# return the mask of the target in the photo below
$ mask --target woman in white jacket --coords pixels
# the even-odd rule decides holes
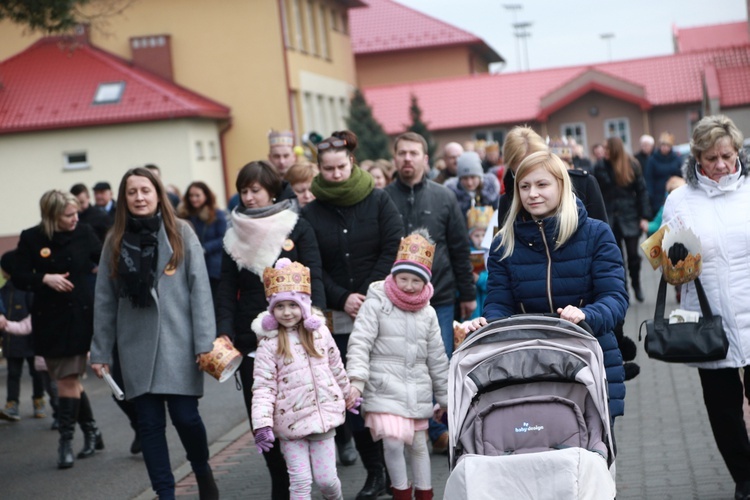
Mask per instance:
[[[717,445],[736,485],[735,500],[750,499],[750,443],[743,415],[743,382],[740,368],[744,368],[744,388],[750,388],[750,304],[746,299],[750,294],[750,183],[747,165],[739,159],[743,140],[741,132],[730,119],[722,115],[705,117],[696,124],[691,141],[691,156],[686,166],[685,177],[687,185],[672,192],[666,202],[662,218],[665,224],[679,217],[699,238],[702,246],[703,267],[700,277],[713,313],[721,316],[730,346],[726,359],[714,362],[698,363],[705,405]],[[690,283],[682,288],[681,307],[688,310],[701,311],[694,285]]]
[[[413,498],[428,500],[433,498],[430,473],[430,461],[426,443],[426,434],[429,417],[441,418],[447,405],[447,383],[448,361],[444,348],[436,312],[428,303],[434,291],[430,282],[432,260],[435,248],[426,231],[418,230],[402,240],[391,273],[385,280],[372,283],[355,322],[348,344],[347,369],[355,399],[362,392],[366,426],[370,429],[374,441],[382,439],[386,466],[390,475],[394,500],[412,499],[412,489],[408,482],[403,448],[408,447],[415,490]],[[433,394],[440,408],[433,412]]]

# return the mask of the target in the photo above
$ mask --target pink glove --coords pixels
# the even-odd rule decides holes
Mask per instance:
[[[255,441],[256,447],[259,453],[267,452],[273,447],[273,443],[275,439],[273,432],[271,427],[264,427],[257,430],[255,434]]]
[[[363,399],[362,397],[358,397],[357,399],[356,397],[354,404],[347,410],[351,413],[357,415],[360,413],[357,409],[361,406]]]

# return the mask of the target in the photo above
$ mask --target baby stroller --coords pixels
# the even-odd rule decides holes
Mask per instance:
[[[451,473],[446,484],[444,499],[512,499],[611,499],[615,497],[615,460],[608,405],[607,384],[602,351],[596,339],[584,324],[578,325],[555,317],[531,315],[519,315],[492,322],[466,339],[454,353],[450,363],[449,388],[449,452]]]

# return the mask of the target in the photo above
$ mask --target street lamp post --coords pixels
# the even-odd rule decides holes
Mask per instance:
[[[525,61],[526,71],[529,71],[529,58],[527,40],[532,34],[527,30],[532,26],[532,22],[520,22],[518,23],[514,23],[515,33],[516,38],[521,40],[520,43],[523,47],[524,57]]]
[[[521,4],[503,4],[504,9],[511,11],[513,16],[513,27],[517,23],[517,19],[516,12],[523,8]],[[516,36],[515,45],[517,58],[518,70],[521,71],[521,64],[520,45],[519,41],[518,36]]]
[[[604,34],[600,34],[600,38],[606,41],[607,47],[608,61],[610,62],[612,61],[611,46],[611,41],[613,37],[614,39],[615,34],[613,33],[602,33]]]

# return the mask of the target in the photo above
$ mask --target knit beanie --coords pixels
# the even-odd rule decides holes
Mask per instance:
[[[462,153],[458,158],[457,163],[457,176],[460,178],[470,176],[477,176],[482,177],[484,173],[481,160],[477,152],[471,151]]]
[[[273,310],[276,304],[281,301],[291,301],[296,303],[302,311],[303,323],[304,327],[312,332],[323,326],[323,319],[311,313],[311,281],[309,268],[285,258],[280,258],[273,267],[265,268],[263,275],[265,294],[269,303],[268,310],[270,314],[264,317],[262,321],[263,329],[272,330],[278,329],[279,325],[273,314]]]
[[[396,259],[390,273],[395,277],[398,273],[405,272],[411,273],[422,279],[425,283],[429,283],[431,279],[431,269],[435,250],[435,246],[431,239],[427,229],[418,229],[409,235],[401,240]]]

